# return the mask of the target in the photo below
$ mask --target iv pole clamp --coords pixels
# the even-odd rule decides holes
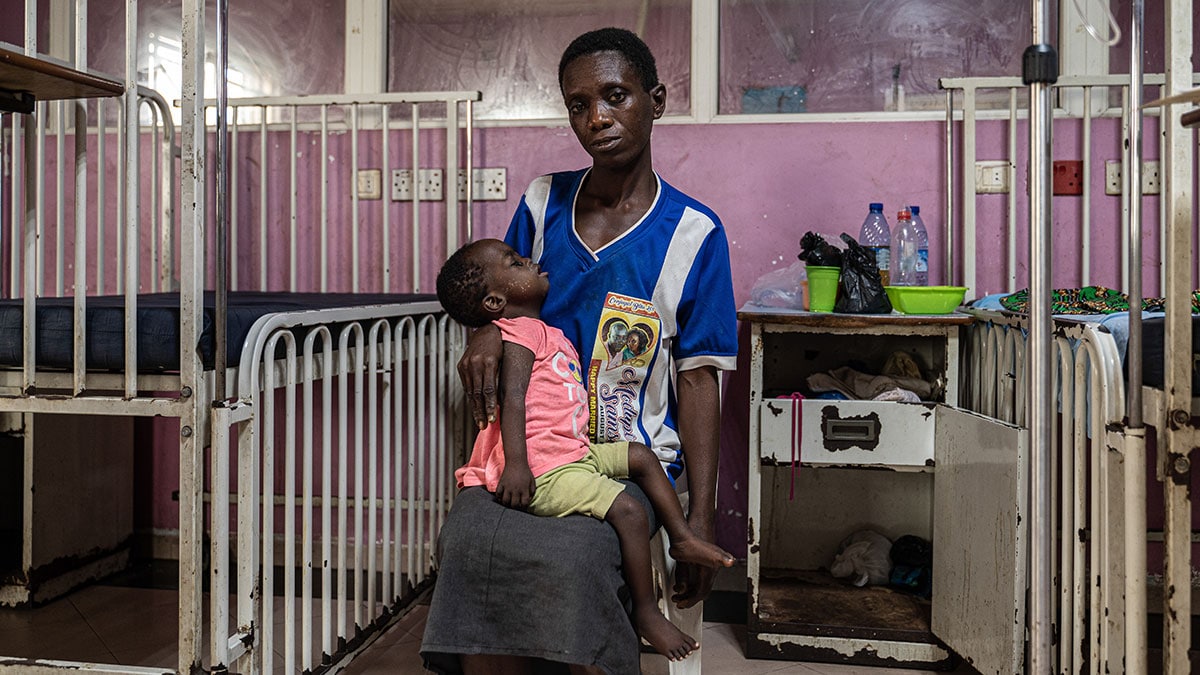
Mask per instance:
[[[1022,73],[1023,83],[1027,85],[1034,84],[1056,84],[1058,75],[1058,59],[1057,52],[1051,44],[1032,44],[1023,51],[1022,63]]]

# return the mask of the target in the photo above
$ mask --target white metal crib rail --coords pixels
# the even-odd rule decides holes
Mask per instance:
[[[474,160],[474,103],[481,99],[478,90],[243,98],[229,100],[229,283],[232,290],[347,291],[419,291],[430,288],[438,267],[427,264],[431,257],[442,260],[473,236],[473,190],[465,190],[460,198],[456,176],[471,173]],[[409,190],[404,203],[393,203],[391,171],[408,171]],[[419,179],[423,161],[445,169],[436,191]],[[376,172],[378,195],[361,197],[357,185],[361,172]],[[217,101],[204,101],[208,114],[213,114]],[[250,199],[239,199],[249,189],[253,195]],[[445,254],[430,254],[444,245]]]
[[[437,302],[422,303],[277,314],[258,321],[242,352],[236,400],[214,410],[210,478],[210,662],[214,670],[271,674],[276,653],[282,654],[285,672],[334,670],[400,613],[431,578],[436,539],[454,493],[451,471],[466,450],[466,419],[455,364],[465,342],[464,330],[442,313]],[[274,623],[278,604],[285,616],[281,627]],[[282,588],[277,590],[276,568],[281,568]]]
[[[4,115],[0,140],[10,181],[8,202],[0,212],[0,229],[6,236],[8,273],[1,281],[6,297],[23,299],[22,370],[0,371],[0,388],[6,396],[20,396],[26,400],[0,398],[0,409],[29,410],[51,408],[59,412],[114,412],[117,407],[125,414],[165,414],[170,404],[156,399],[130,403],[137,395],[137,293],[177,290],[175,189],[178,184],[177,147],[171,112],[162,95],[139,86],[134,111],[143,121],[128,122],[128,107],[118,102],[39,102],[33,116]],[[124,296],[124,373],[88,372],[86,315],[89,297],[114,293]],[[37,364],[35,308],[39,298],[73,297],[74,340],[70,373],[41,369]],[[59,400],[40,406],[38,392],[52,391]],[[157,390],[179,390],[176,377],[173,385],[158,382]],[[108,162],[115,152],[116,176],[109,176]],[[78,400],[61,403],[64,392]],[[120,399],[110,400],[112,392],[122,392]],[[64,150],[70,141],[74,154]],[[113,213],[117,224],[109,225]]]
[[[969,287],[968,298],[981,295],[977,273],[977,219],[976,170],[982,125],[1004,122],[1002,159],[1006,161],[1007,189],[1004,224],[988,224],[989,228],[1001,227],[1005,241],[1003,289],[1018,289],[1018,224],[1026,217],[1018,207],[1020,175],[1018,168],[1025,163],[1017,139],[1026,132],[1020,122],[1028,108],[1019,104],[1027,95],[1027,86],[1020,77],[972,77],[968,78],[942,78],[938,84],[946,90],[945,167],[947,186],[943,216],[946,281]],[[1129,75],[1060,75],[1053,87],[1056,103],[1056,120],[1066,118],[1079,125],[1080,149],[1083,176],[1094,175],[1096,145],[1091,141],[1101,119],[1119,119],[1121,138],[1121,176],[1140,175],[1140,169],[1131,168],[1128,149],[1131,118],[1123,105],[1109,105],[1109,98],[1129,99]],[[1120,255],[1107,259],[1110,269],[1092,266],[1093,208],[1103,204],[1093,199],[1092,180],[1082,180],[1080,197],[1064,204],[1061,213],[1078,216],[1081,254],[1080,286],[1103,280],[1120,280],[1119,286],[1128,290],[1129,268],[1127,246],[1132,193],[1142,194],[1140,182],[1131,189],[1122,189]],[[1160,199],[1157,205],[1160,217],[1142,227],[1146,236],[1157,229],[1160,246],[1157,259],[1166,260],[1165,238],[1160,235],[1164,203]],[[1166,96],[1165,76],[1161,74],[1145,74],[1145,86],[1155,86]],[[1159,157],[1165,156],[1165,137],[1159,133]],[[997,110],[985,106],[998,100],[1007,103]],[[961,120],[961,142],[953,131]],[[961,252],[961,266],[955,256],[956,242]],[[1157,114],[1157,110],[1146,109],[1147,118]],[[1107,285],[1117,285],[1115,281],[1103,281]],[[1199,75],[1192,82],[1200,84]]]
[[[1146,621],[1144,612],[1126,614],[1126,606],[1145,607],[1146,577],[1126,556],[1127,547],[1145,546],[1145,533],[1124,527],[1130,500],[1144,507],[1144,492],[1125,486],[1126,445],[1118,438],[1124,410],[1124,385],[1118,350],[1111,335],[1086,322],[1056,320],[1054,352],[1058,366],[1054,372],[1053,387],[1058,394],[1059,427],[1052,498],[1057,536],[1053,567],[1057,593],[1053,617],[1059,638],[1054,646],[1058,673],[1124,672],[1127,648],[1145,650],[1145,644],[1129,644],[1146,633],[1133,624]],[[1024,427],[1026,414],[1025,318],[978,310],[977,321],[970,329],[965,405],[972,410]]]

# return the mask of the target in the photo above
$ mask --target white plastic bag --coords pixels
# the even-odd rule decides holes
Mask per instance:
[[[805,264],[801,261],[797,261],[788,267],[767,272],[758,278],[751,290],[750,299],[752,304],[767,307],[793,309],[807,309],[806,277]]]
[[[887,537],[872,530],[860,530],[847,537],[841,544],[830,567],[830,575],[836,578],[850,578],[855,586],[887,584],[891,570],[890,552],[892,543]]]

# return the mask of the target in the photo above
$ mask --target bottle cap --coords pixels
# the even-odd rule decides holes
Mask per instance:
[[[909,209],[910,210],[912,215],[915,216],[919,215],[920,211],[920,207],[916,205],[911,205],[910,204]]]
[[[910,219],[912,214],[906,209],[899,211],[897,215],[897,219]]]
[[[880,203],[873,202],[869,204],[870,211],[877,211],[882,212],[883,206],[884,204]]]

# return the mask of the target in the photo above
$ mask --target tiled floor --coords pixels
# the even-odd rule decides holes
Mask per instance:
[[[48,659],[173,668],[176,660],[177,593],[168,590],[95,584],[35,610],[0,609],[0,656]],[[701,640],[704,672],[720,675],[812,675],[817,674],[840,675],[898,675],[927,672],[745,659],[742,654],[744,627],[735,624],[707,623]],[[418,653],[427,607],[420,604],[372,643],[344,672],[350,675],[424,675]],[[282,626],[282,611],[276,611],[276,625]],[[275,671],[282,672],[282,665],[277,659]]]
[[[932,671],[872,668],[853,666],[746,659],[743,655],[744,627],[739,625],[707,622],[701,639],[704,674],[725,675],[913,675]],[[418,654],[426,609],[422,605],[386,634],[382,636],[358,659],[342,672],[352,675],[423,675],[428,672],[421,667]],[[649,673],[651,656],[643,659]],[[963,670],[960,675],[971,672]]]

